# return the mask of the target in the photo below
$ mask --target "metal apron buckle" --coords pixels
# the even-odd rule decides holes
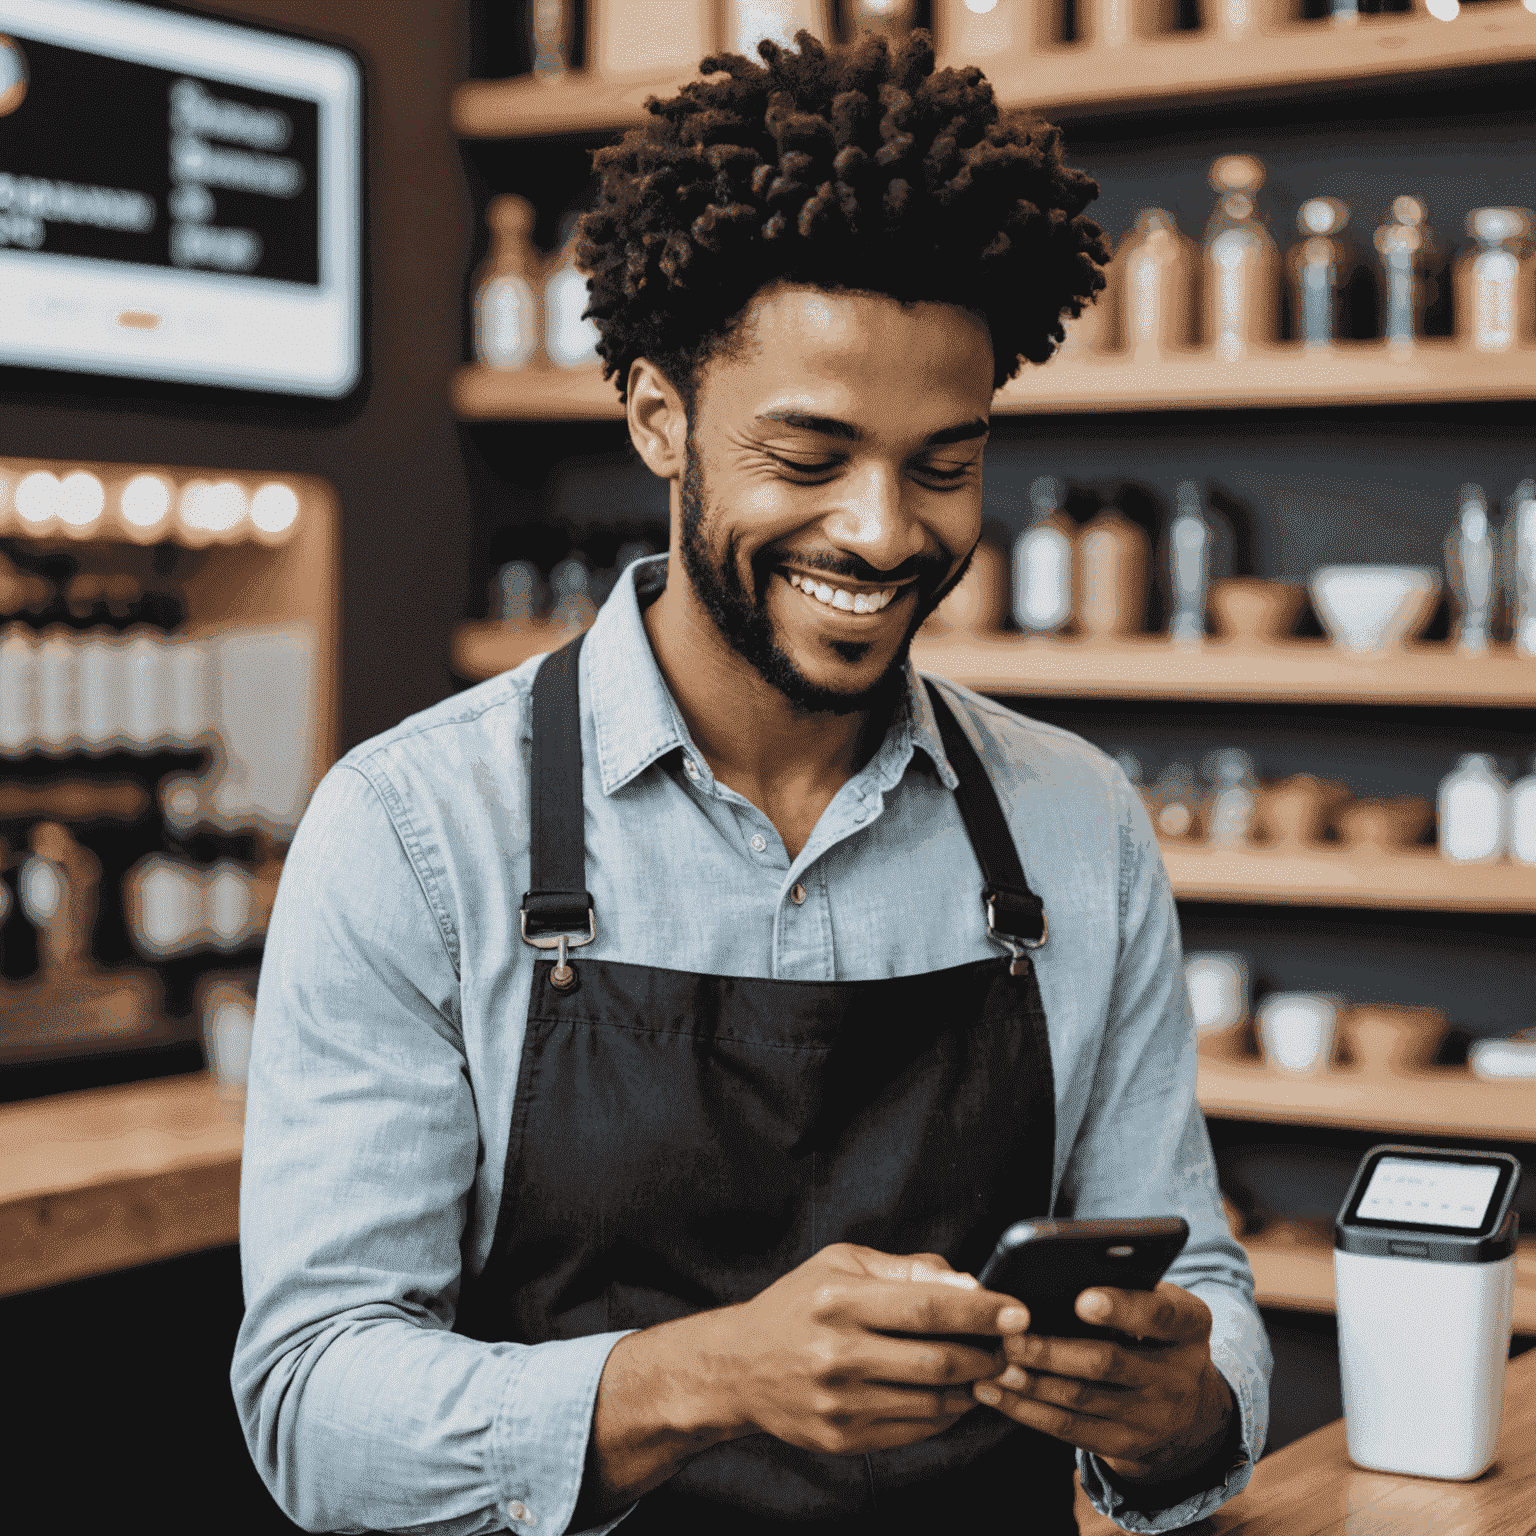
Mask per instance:
[[[576,937],[563,933],[555,935],[529,935],[526,910],[520,908],[520,930],[523,941],[533,947],[544,950],[557,949],[559,954],[551,974],[551,983],[557,990],[568,991],[575,985],[576,975],[567,958],[568,949],[581,947],[595,941],[595,911],[589,906],[589,934],[585,937]]]
[[[1041,934],[1038,940],[1026,939],[997,931],[995,924],[995,897],[988,897],[986,903],[988,936],[1005,946],[1012,956],[1009,975],[1018,976],[1028,973],[1031,963],[1027,951],[1037,950],[1045,945],[1048,935],[1048,927],[1045,912],[1041,912]]]

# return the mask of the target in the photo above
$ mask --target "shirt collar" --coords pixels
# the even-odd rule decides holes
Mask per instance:
[[[656,662],[643,622],[640,592],[658,587],[666,578],[668,556],[664,554],[632,562],[623,572],[592,627],[582,649],[581,680],[594,720],[599,768],[603,792],[610,796],[667,753],[680,747],[698,753]],[[947,788],[953,790],[959,781],[943,750],[932,705],[913,665],[907,662],[905,691],[881,747],[866,772],[874,772],[885,790],[895,786],[917,746],[925,750]]]

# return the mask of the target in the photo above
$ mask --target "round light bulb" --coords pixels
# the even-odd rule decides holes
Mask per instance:
[[[1451,21],[1457,17],[1460,9],[1459,0],[1427,0],[1427,9],[1432,16],[1443,21]]]
[[[65,477],[60,485],[58,516],[72,528],[87,528],[100,518],[105,503],[105,493],[101,482],[96,476],[85,471],[77,471]]]
[[[223,481],[209,487],[204,504],[204,526],[214,533],[227,533],[236,528],[246,515],[249,499],[243,487],[233,481]]]
[[[262,533],[279,534],[288,530],[296,520],[299,508],[298,497],[291,487],[283,483],[273,482],[261,486],[252,497],[250,511],[252,523]]]
[[[134,528],[151,530],[168,516],[171,505],[171,485],[159,475],[141,474],[132,478],[124,488],[121,497],[121,508],[124,519]]]
[[[58,513],[61,496],[61,487],[58,478],[46,471],[36,471],[23,477],[17,487],[15,495],[16,509],[24,521],[35,526],[47,523]]]
[[[995,9],[998,0],[965,0],[966,8],[974,14],[986,14]]]

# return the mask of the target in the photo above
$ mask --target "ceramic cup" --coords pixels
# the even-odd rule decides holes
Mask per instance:
[[[1320,843],[1334,809],[1349,796],[1343,785],[1306,774],[1297,774],[1261,788],[1255,808],[1257,828],[1269,846],[1289,849],[1308,848]]]
[[[1430,1066],[1449,1025],[1446,1013],[1438,1008],[1365,1004],[1350,1008],[1339,1021],[1346,1049],[1355,1070],[1378,1076],[1406,1076]]]
[[[1256,1020],[1258,1034],[1266,1065],[1288,1074],[1307,1075],[1326,1071],[1332,1059],[1341,1009],[1341,999],[1331,994],[1294,992],[1270,994],[1258,1008]]]
[[[1209,590],[1208,601],[1216,632],[1221,637],[1244,643],[1271,643],[1291,634],[1306,596],[1305,587],[1247,576],[1214,581]]]
[[[1392,799],[1363,799],[1349,802],[1334,814],[1334,827],[1345,846],[1352,852],[1379,854],[1410,847],[1418,842],[1433,815],[1433,806],[1428,799],[1416,796],[1405,796]]]

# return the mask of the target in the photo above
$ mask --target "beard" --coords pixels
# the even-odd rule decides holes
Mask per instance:
[[[766,596],[777,562],[767,550],[752,558],[752,590],[743,584],[734,539],[727,538],[717,557],[711,547],[702,468],[690,427],[685,442],[685,471],[680,486],[680,547],[684,567],[692,588],[726,643],[799,713],[840,715],[891,711],[905,691],[907,663],[911,642],[924,621],[962,578],[974,554],[974,547],[951,575],[950,561],[941,556],[919,556],[901,566],[897,580],[915,575],[916,598],[913,615],[886,669],[872,685],[852,691],[828,687],[807,677],[776,638]],[[848,663],[857,663],[868,654],[874,642],[833,642],[831,648]],[[813,568],[863,581],[879,582],[882,573],[837,568],[833,561],[808,561]]]

